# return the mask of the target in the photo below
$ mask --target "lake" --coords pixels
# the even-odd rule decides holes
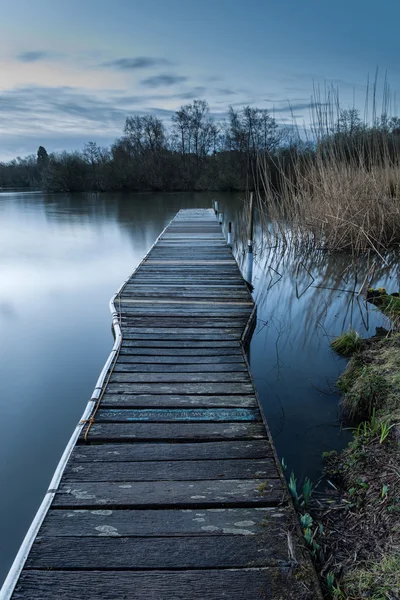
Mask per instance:
[[[2,192],[0,196],[0,379],[1,383],[0,458],[0,530],[0,584],[5,576],[45,492],[64,448],[81,415],[112,345],[111,322],[108,305],[111,296],[139,263],[159,234],[180,208],[210,207],[212,198],[217,199],[225,215],[224,231],[228,220],[233,221],[234,237],[243,203],[241,194],[216,193],[61,195],[47,195],[37,192]],[[330,351],[329,340],[351,324],[364,336],[372,335],[383,320],[377,312],[366,307],[361,297],[343,290],[359,289],[367,270],[367,262],[360,267],[355,281],[346,256],[318,255],[303,257],[266,248],[258,231],[256,235],[254,273],[254,297],[258,305],[257,324],[249,349],[249,357],[253,376],[278,452],[299,480],[309,475],[315,482],[321,475],[323,451],[341,448],[349,440],[350,432],[341,430],[335,381],[347,363]],[[379,270],[373,284],[386,286],[390,292],[398,288],[391,266]],[[237,236],[234,251],[241,265],[244,259],[243,249]]]

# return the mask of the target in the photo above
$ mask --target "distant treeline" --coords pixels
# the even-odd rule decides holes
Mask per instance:
[[[0,162],[0,187],[39,187],[48,191],[90,191],[125,190],[129,191],[156,190],[164,191],[183,190],[242,190],[251,184],[252,163],[259,152],[266,156],[275,153],[288,137],[288,130],[278,127],[275,119],[265,110],[247,107],[239,111],[230,108],[228,119],[223,122],[216,122],[210,115],[208,103],[202,100],[197,100],[177,110],[168,125],[154,115],[132,116],[126,119],[123,135],[108,148],[99,147],[95,142],[88,142],[82,151],[48,154],[41,145],[36,155],[16,159],[6,164]]]
[[[385,138],[385,153],[389,147],[393,154],[398,154],[400,147],[400,120],[381,118],[372,125],[363,124],[356,109],[340,110],[340,116],[325,130],[319,126],[319,135],[306,143],[296,128],[279,126],[268,110],[248,107],[238,110],[230,107],[227,120],[217,122],[211,117],[208,104],[203,100],[196,100],[176,111],[168,125],[154,115],[132,116],[126,119],[123,135],[108,148],[99,147],[95,142],[86,143],[83,151],[48,154],[43,146],[39,147],[37,154],[0,164],[0,187],[36,187],[51,192],[108,191],[139,191],[242,190],[249,188],[260,187],[259,172],[267,173],[273,187],[278,188],[282,177],[290,174],[291,163],[298,165],[299,157],[309,161],[311,156],[323,153],[325,143],[328,153],[339,144],[344,151],[340,157],[364,154],[371,157],[370,144],[373,139],[374,157],[376,161],[377,134]]]

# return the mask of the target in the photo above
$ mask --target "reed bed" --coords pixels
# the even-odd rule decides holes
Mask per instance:
[[[361,121],[358,110],[352,109],[342,110],[337,98],[332,94],[323,102],[316,96],[312,105],[312,126],[307,143],[297,130],[297,140],[274,158],[279,175],[277,182],[272,183],[268,166],[271,157],[259,156],[257,162],[257,197],[260,211],[269,222],[265,227],[271,236],[286,245],[316,247],[331,251],[347,251],[358,253],[371,249],[379,254],[400,244],[400,135],[399,118],[389,118],[385,112],[371,123]]]

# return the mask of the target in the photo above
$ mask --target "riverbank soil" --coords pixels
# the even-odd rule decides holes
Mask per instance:
[[[358,600],[364,598],[375,600],[400,600],[400,334],[394,334],[383,339],[375,338],[363,341],[361,349],[354,354],[338,383],[343,395],[343,408],[360,423],[354,432],[354,438],[347,448],[338,454],[334,452],[324,455],[330,491],[314,500],[311,511],[314,521],[319,524],[316,537],[323,550],[323,562],[320,566],[320,575],[328,598],[332,597],[336,600]]]

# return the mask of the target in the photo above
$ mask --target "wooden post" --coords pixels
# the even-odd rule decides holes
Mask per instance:
[[[214,202],[214,207],[215,215],[218,216],[218,202],[216,199]]]
[[[229,220],[228,227],[228,237],[227,242],[230,247],[232,247],[232,224]]]
[[[223,212],[219,213],[219,224],[223,224],[223,213],[221,213]]]
[[[254,216],[254,207],[253,192],[250,193],[249,214],[248,235],[248,252],[253,252],[253,238]]]
[[[253,238],[254,216],[254,205],[253,192],[251,192],[250,195],[249,213],[248,232],[247,260],[246,277],[246,281],[250,284],[252,283],[253,265]]]

